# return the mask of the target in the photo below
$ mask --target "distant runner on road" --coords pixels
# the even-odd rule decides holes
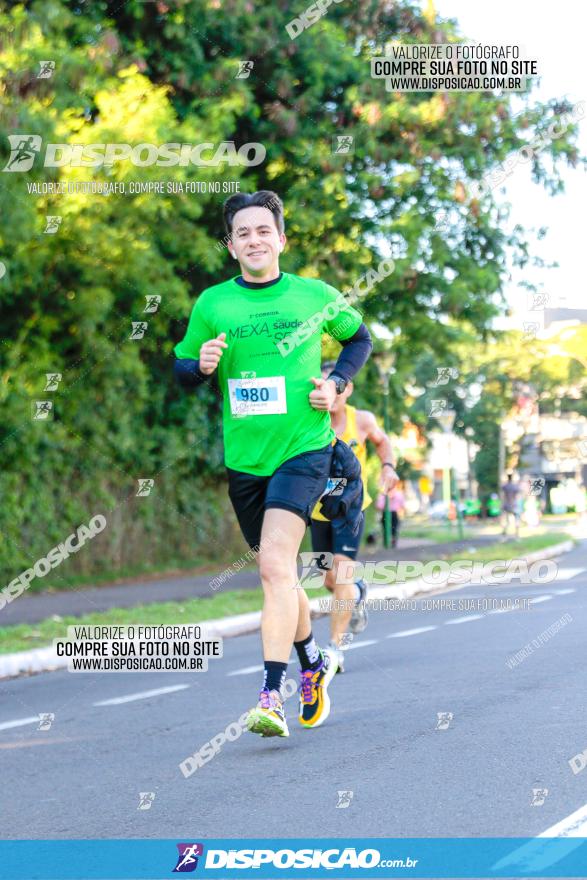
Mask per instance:
[[[364,630],[367,624],[367,584],[360,578],[355,580],[352,562],[357,559],[364,525],[364,521],[355,536],[348,528],[335,526],[321,514],[319,502],[312,512],[311,527],[313,552],[333,554],[332,565],[326,573],[325,586],[335,595],[330,618],[330,648],[338,659],[338,672],[344,672],[344,656],[341,646],[347,628],[354,634]],[[363,511],[373,502],[367,491],[367,479],[366,470],[367,454],[366,441],[372,442],[382,463],[379,481],[380,492],[385,496],[391,493],[398,480],[394,467],[391,442],[379,426],[373,413],[366,410],[359,410],[347,403],[354,389],[353,383],[349,382],[344,392],[337,397],[330,413],[332,427],[337,437],[349,445],[359,460],[364,488]],[[328,376],[337,366],[332,362],[325,362],[322,367],[322,377]]]
[[[368,358],[373,344],[360,315],[337,290],[321,280],[280,272],[278,259],[286,244],[282,204],[276,193],[262,191],[229,197],[223,208],[230,255],[239,262],[242,274],[203,291],[195,302],[184,339],[175,346],[177,379],[191,388],[208,380],[216,370],[223,401],[223,431],[229,495],[244,538],[256,552],[264,593],[261,631],[264,661],[264,679],[257,706],[248,714],[247,729],[264,736],[289,736],[283,705],[286,670],[293,642],[301,665],[299,722],[305,727],[319,727],[331,711],[327,688],[336,671],[336,656],[318,647],[312,633],[307,595],[298,585],[297,554],[313,508],[326,489],[336,440],[328,411]],[[344,346],[329,377],[320,376],[321,334],[325,330]]]

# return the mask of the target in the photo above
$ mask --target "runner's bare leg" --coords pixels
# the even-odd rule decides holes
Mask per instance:
[[[350,558],[340,554],[335,554],[333,560],[333,568],[326,573],[325,586],[334,593],[333,604],[330,616],[330,627],[331,641],[339,646],[342,635],[347,631],[351,618],[355,596],[354,575],[354,563]]]
[[[306,526],[302,518],[290,511],[278,508],[269,508],[264,515],[261,539],[261,548],[257,558],[264,594],[264,602],[261,627],[264,659],[288,663],[294,641],[301,627],[308,627],[302,638],[310,634],[308,601],[303,590],[297,589],[297,557]]]

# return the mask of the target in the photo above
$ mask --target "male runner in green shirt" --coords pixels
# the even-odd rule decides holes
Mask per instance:
[[[300,722],[304,727],[319,727],[331,711],[327,688],[336,671],[336,657],[319,649],[312,634],[308,598],[298,584],[297,555],[313,507],[326,489],[335,438],[328,413],[336,398],[368,358],[372,345],[360,313],[351,307],[340,293],[321,280],[279,272],[279,255],[285,246],[282,202],[274,192],[262,191],[229,197],[223,208],[230,255],[239,262],[242,275],[203,291],[195,303],[184,339],[175,346],[177,379],[187,388],[207,380],[216,370],[223,399],[223,430],[229,493],[242,533],[257,557],[264,594],[261,631],[264,657],[264,680],[258,704],[248,715],[247,729],[264,736],[289,736],[283,705],[283,689],[292,642],[301,661]],[[339,340],[343,347],[332,374],[325,380],[320,373],[321,335],[324,330]]]

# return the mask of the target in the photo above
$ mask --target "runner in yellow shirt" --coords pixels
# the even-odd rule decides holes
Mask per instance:
[[[333,554],[332,567],[326,572],[325,585],[333,594],[334,601],[330,619],[331,642],[329,648],[338,655],[339,673],[344,671],[344,657],[340,647],[342,638],[348,627],[351,633],[363,632],[367,624],[367,584],[361,579],[355,580],[350,562],[355,561],[359,549],[363,528],[355,535],[348,529],[334,527],[320,512],[320,501],[311,514],[312,552]],[[398,481],[393,462],[391,441],[379,426],[373,413],[366,410],[358,410],[346,402],[354,390],[353,382],[349,382],[342,394],[338,395],[330,412],[332,427],[338,437],[350,446],[360,462],[364,487],[363,510],[373,502],[367,491],[366,464],[367,453],[366,444],[367,439],[372,443],[382,463],[379,483],[381,493],[389,495]],[[334,364],[328,361],[322,365],[322,376],[328,376],[332,371]],[[339,572],[340,563],[344,563],[343,569]]]

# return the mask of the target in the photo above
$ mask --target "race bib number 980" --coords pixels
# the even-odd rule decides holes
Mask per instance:
[[[287,414],[287,408],[285,386],[285,376],[270,377],[245,379],[228,379],[228,384],[231,412],[234,416]]]

